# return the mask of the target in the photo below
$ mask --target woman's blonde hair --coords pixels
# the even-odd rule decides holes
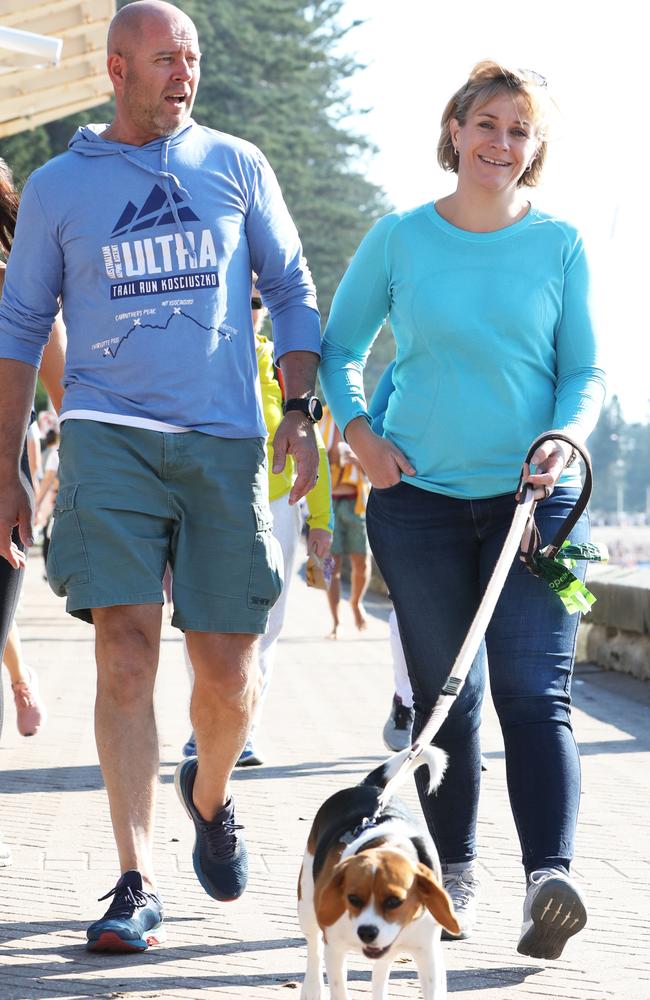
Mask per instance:
[[[441,120],[441,129],[437,151],[438,164],[445,170],[458,173],[458,161],[451,138],[450,123],[455,118],[462,127],[466,122],[470,111],[477,103],[481,106],[505,90],[512,95],[513,100],[523,102],[534,124],[539,145],[535,158],[519,180],[518,185],[534,187],[540,179],[547,151],[547,130],[550,106],[545,80],[541,75],[529,70],[507,68],[491,60],[485,60],[475,65],[466,83],[451,97],[444,110]]]

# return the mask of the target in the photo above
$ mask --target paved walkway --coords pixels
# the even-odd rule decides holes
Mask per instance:
[[[165,624],[157,698],[162,763],[156,847],[161,894],[167,906],[168,945],[141,956],[97,956],[84,951],[84,928],[104,910],[95,900],[113,886],[118,870],[92,732],[93,629],[68,617],[40,578],[40,558],[29,559],[28,580],[19,618],[28,660],[38,668],[51,721],[41,736],[28,740],[16,736],[11,703],[7,707],[0,761],[0,827],[14,847],[14,866],[0,871],[0,1000],[100,997],[177,1000],[296,997],[306,955],[295,917],[295,884],[308,825],[318,804],[334,790],[357,781],[384,756],[380,734],[391,696],[386,605],[373,604],[370,629],[362,636],[354,632],[350,617],[339,642],[324,640],[328,624],[324,595],[295,580],[288,623],[268,704],[263,734],[269,765],[235,774],[238,814],[246,824],[253,865],[249,890],[237,904],[217,905],[200,889],[191,867],[192,828],[173,791],[173,770],[187,732],[188,687],[178,633]],[[484,776],[480,825],[483,901],[480,924],[472,940],[446,946],[450,998],[457,1000],[514,1000],[525,997],[551,997],[563,1000],[650,1000],[648,828],[650,813],[647,779],[650,744],[650,685],[583,666],[577,676],[575,724],[583,756],[584,791],[575,870],[590,897],[590,919],[586,930],[567,947],[564,960],[547,964],[518,956],[515,950],[523,886],[506,794],[501,740],[491,710],[486,711],[484,747],[490,768]],[[406,960],[393,968],[390,997],[415,999],[420,996],[413,965]],[[351,997],[370,996],[368,963],[351,963]]]

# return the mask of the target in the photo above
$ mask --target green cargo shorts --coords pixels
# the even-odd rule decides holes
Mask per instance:
[[[366,554],[370,551],[366,531],[366,523],[365,516],[355,513],[356,496],[344,496],[337,498],[333,498],[334,526],[331,550],[332,555]]]
[[[269,613],[280,593],[282,556],[272,532],[264,440],[219,438],[194,431],[175,434],[73,418],[62,423],[58,493],[47,566],[50,585],[57,595],[67,597],[67,612],[91,623],[93,607],[163,603],[162,580],[168,561],[173,571],[173,624],[179,629],[223,633],[264,633]]]

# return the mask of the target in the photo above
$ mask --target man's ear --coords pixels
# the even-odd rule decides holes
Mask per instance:
[[[126,59],[121,53],[113,52],[108,56],[106,66],[109,77],[114,87],[122,88],[126,73]]]
[[[333,869],[329,880],[318,894],[315,903],[315,911],[317,920],[321,928],[331,926],[342,916],[346,908],[344,894],[344,884],[347,865],[351,859],[345,861],[338,864]]]
[[[461,928],[454,913],[451,900],[444,888],[436,881],[430,869],[420,863],[417,866],[416,882],[418,893],[423,904],[439,924],[452,934],[460,934]]]

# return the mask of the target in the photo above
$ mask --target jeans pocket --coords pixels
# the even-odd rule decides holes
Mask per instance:
[[[401,479],[395,483],[387,487],[379,488],[372,486],[372,491],[377,494],[381,495],[385,495],[395,490],[403,484]]]
[[[90,572],[87,554],[76,506],[76,499],[78,484],[68,484],[59,488],[53,514],[53,525],[48,553],[47,565],[48,579],[53,590],[60,596],[64,596],[70,586],[86,584],[90,582]]]
[[[253,545],[247,602],[250,610],[270,610],[279,598],[283,586],[282,571],[282,553],[279,543],[272,533],[272,516],[267,504],[253,502],[252,507],[256,524],[256,530]]]

